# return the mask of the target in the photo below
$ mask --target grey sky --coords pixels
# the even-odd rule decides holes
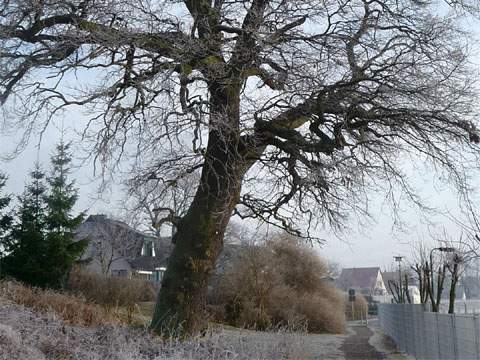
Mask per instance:
[[[461,230],[445,217],[437,216],[430,220],[436,223],[433,227],[425,224],[418,211],[405,202],[401,212],[401,219],[406,225],[403,232],[396,228],[390,209],[378,195],[372,193],[370,209],[375,221],[360,228],[356,227],[356,220],[352,219],[352,230],[340,239],[326,232],[322,234],[328,241],[320,251],[323,257],[348,267],[357,266],[378,266],[387,267],[392,263],[393,255],[400,254],[409,256],[412,242],[423,239],[428,242],[430,232],[435,231],[439,232],[445,228],[452,237],[459,236]],[[11,161],[0,161],[0,169],[9,175],[7,191],[17,194],[21,193],[28,174],[37,158],[46,168],[55,144],[60,138],[62,125],[64,127],[67,140],[72,139],[77,142],[75,155],[80,159],[87,154],[80,151],[79,137],[75,133],[82,129],[84,122],[78,110],[73,110],[63,115],[63,122],[59,119],[49,126],[43,135],[39,150],[37,146],[40,138],[33,137],[24,151]],[[91,160],[81,165],[78,159],[73,175],[80,189],[80,200],[77,208],[92,213],[120,214],[121,205],[119,201],[122,195],[114,186],[113,191],[101,194],[97,192],[99,181],[94,181],[93,166]],[[456,195],[451,189],[442,186],[433,172],[421,174],[415,169],[407,169],[421,196],[428,201],[429,205],[444,211],[449,211],[457,216],[461,216]],[[19,134],[4,134],[0,124],[0,156],[10,153],[18,142]],[[468,28],[477,29],[478,21],[468,21]],[[475,45],[474,49],[478,54],[479,46]],[[474,180],[473,185],[478,186],[480,182]],[[476,42],[480,32],[476,30]],[[480,63],[477,55],[474,62]]]

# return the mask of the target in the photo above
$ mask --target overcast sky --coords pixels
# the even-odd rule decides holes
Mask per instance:
[[[389,207],[381,197],[372,193],[370,208],[374,220],[358,228],[356,220],[352,219],[351,226],[352,230],[339,238],[327,232],[321,234],[327,241],[319,251],[324,258],[337,262],[346,267],[375,266],[388,267],[392,265],[393,256],[398,254],[407,256],[411,254],[413,241],[430,241],[430,233],[440,233],[445,229],[453,239],[461,234],[459,228],[446,217],[439,215],[428,219],[435,224],[426,224],[421,213],[405,204],[402,210],[401,219],[405,225],[399,230]],[[104,193],[98,193],[99,180],[94,181],[94,168],[91,161],[82,161],[86,154],[80,151],[81,146],[77,133],[83,128],[84,120],[78,111],[71,111],[53,123],[47,128],[40,141],[39,136],[31,137],[28,147],[12,160],[0,160],[0,169],[9,175],[7,190],[12,193],[20,194],[26,181],[28,173],[37,159],[46,167],[55,145],[60,138],[63,128],[66,140],[75,140],[75,167],[73,175],[80,190],[80,198],[77,209],[93,213],[103,213],[118,216],[121,212],[121,193],[116,186]],[[441,185],[433,172],[418,173],[418,169],[409,170],[407,164],[407,171],[421,196],[428,201],[429,205],[461,217],[457,197],[452,189]],[[0,156],[10,154],[19,140],[19,134],[7,133],[0,128]],[[468,26],[473,29],[477,28],[476,23]],[[480,186],[480,180],[472,184]],[[474,60],[479,63],[478,56]]]

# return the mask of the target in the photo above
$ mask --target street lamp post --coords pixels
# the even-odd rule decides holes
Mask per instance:
[[[398,261],[399,275],[399,295],[398,293],[399,299],[399,303],[404,303],[403,289],[402,286],[401,267],[401,263],[403,259],[403,257],[401,256],[394,256],[394,259],[397,263]]]
[[[432,258],[433,251],[437,250],[441,252],[455,252],[456,250],[455,248],[451,247],[436,247],[438,248],[433,248],[430,252],[430,258]]]

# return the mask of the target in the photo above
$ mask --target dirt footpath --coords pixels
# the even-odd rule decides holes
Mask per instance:
[[[365,360],[369,359],[376,360],[402,360],[413,359],[413,358],[399,352],[396,346],[391,339],[383,334],[377,320],[373,320],[367,325],[356,322],[350,322],[348,325],[348,337],[345,338],[340,348],[343,353],[343,358],[346,360]]]
[[[374,333],[366,326],[356,326],[351,329],[355,332],[345,339],[340,349],[343,351],[346,360],[360,360],[365,359],[380,360],[385,359],[385,356],[381,353],[373,346],[368,342]]]
[[[261,344],[264,346],[278,342],[279,336],[283,337],[286,346],[289,350],[284,358],[290,360],[413,360],[413,358],[399,352],[392,340],[384,335],[381,331],[377,320],[373,320],[367,325],[356,322],[348,322],[346,333],[341,335],[319,334],[286,334],[266,333],[255,331],[233,331],[229,334],[233,342],[235,338],[242,337],[244,342],[250,346],[257,346]],[[258,357],[258,359],[271,359],[268,357]]]

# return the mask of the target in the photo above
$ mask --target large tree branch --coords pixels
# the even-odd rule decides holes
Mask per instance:
[[[0,25],[0,39],[7,40],[16,38],[32,44],[48,40],[55,42],[64,42],[68,40],[78,45],[91,44],[110,46],[134,45],[141,49],[154,52],[160,55],[173,58],[177,58],[187,53],[183,47],[187,44],[192,45],[192,39],[180,31],[172,31],[153,33],[148,33],[124,29],[118,29],[105,25],[93,22],[76,15],[59,15],[35,21],[30,28],[23,30],[13,26]],[[70,35],[68,32],[60,36],[41,34],[41,32],[59,25],[72,25],[81,33]]]
[[[256,46],[256,40],[257,32],[263,24],[264,18],[264,13],[269,2],[269,0],[253,0],[251,5],[243,21],[241,29],[242,29],[242,33],[236,43],[231,60],[229,62],[236,76],[238,71],[250,67],[257,55]]]

